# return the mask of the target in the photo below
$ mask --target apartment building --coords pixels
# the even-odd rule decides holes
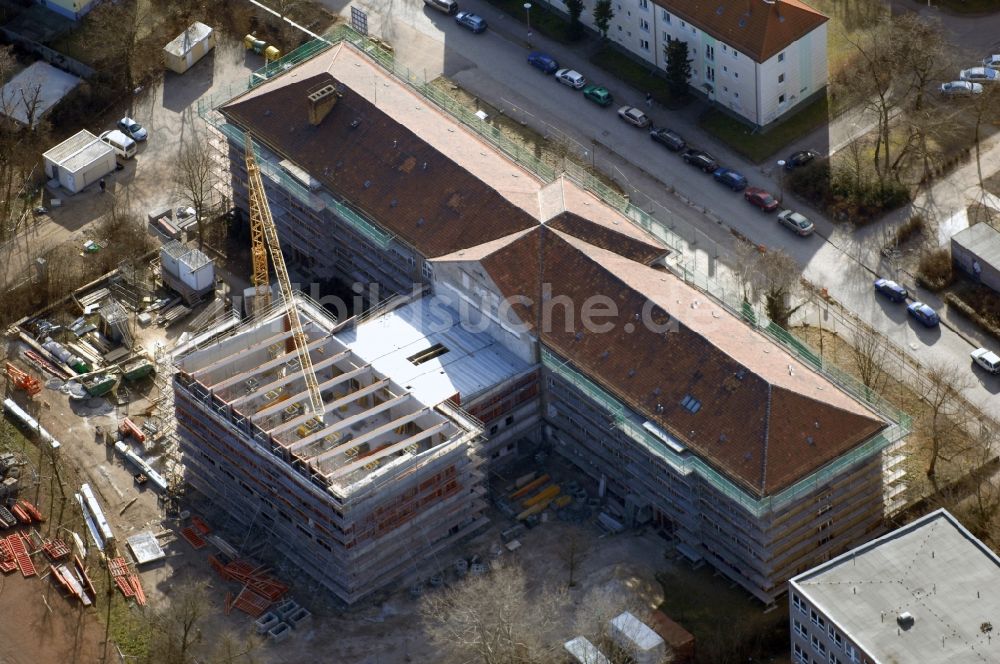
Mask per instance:
[[[261,145],[260,163],[285,246],[299,269],[379,287],[407,305],[393,314],[364,316],[357,333],[373,326],[395,330],[368,352],[352,342],[351,351],[409,391],[410,348],[433,348],[446,373],[455,348],[492,348],[506,357],[507,369],[472,390],[455,390],[446,398],[480,420],[483,436],[470,444],[487,463],[502,463],[522,438],[547,445],[601,483],[630,525],[651,524],[672,534],[678,550],[693,561],[706,561],[767,603],[783,593],[789,578],[879,533],[886,513],[894,509],[903,476],[896,451],[909,429],[899,415],[861,403],[751,323],[669,271],[669,250],[662,240],[564,175],[545,180],[520,166],[348,43],[339,43],[222,105],[219,129],[229,137],[237,204],[243,204],[242,131],[249,130]],[[440,305],[453,312],[468,335],[456,341],[434,340],[432,328],[416,323]],[[390,344],[381,351],[396,357],[388,366],[380,365],[378,346],[398,336],[401,349]]]
[[[666,69],[665,47],[672,40],[687,41],[692,73],[690,85],[708,98],[755,125],[762,126],[775,122],[804,103],[823,93],[827,84],[827,17],[800,0],[612,0],[614,14],[608,32],[609,39],[657,68]],[[593,0],[585,0],[582,22],[593,28]]]
[[[1000,596],[993,590],[1000,585],[1000,557],[971,534],[947,510],[940,509],[793,578],[789,584],[789,603],[792,661],[797,664],[881,664],[919,662],[968,664],[1000,661],[1000,642],[992,643],[994,627],[1000,620]]]

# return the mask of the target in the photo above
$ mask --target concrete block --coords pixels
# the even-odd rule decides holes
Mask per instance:
[[[292,632],[291,628],[288,624],[281,622],[267,632],[267,636],[276,643],[285,640],[290,636]]]
[[[290,615],[286,620],[287,622],[292,628],[297,629],[305,625],[310,621],[312,616],[311,612],[304,608],[299,608],[296,612]]]
[[[267,612],[258,618],[255,622],[255,629],[258,634],[266,634],[281,621],[278,616],[271,612]]]
[[[273,610],[281,620],[285,620],[292,614],[301,608],[294,600],[287,600],[279,605]]]

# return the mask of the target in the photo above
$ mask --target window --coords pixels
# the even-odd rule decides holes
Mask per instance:
[[[641,9],[647,10],[648,8],[648,0],[638,0],[638,4]]]
[[[495,424],[491,426],[489,431],[490,435],[494,435],[497,433],[498,429],[498,425]]]
[[[715,77],[715,71],[713,67],[706,67],[706,79],[709,81],[714,81]]]
[[[640,39],[640,46],[642,50],[648,51],[649,49],[649,41],[645,39]]]
[[[734,72],[734,78],[738,79],[739,78],[739,74],[738,72]]]
[[[734,98],[738,99],[739,97],[739,93],[737,92],[734,93]]]
[[[832,651],[829,654],[829,664],[842,664],[842,661],[837,657],[835,655]]]
[[[822,629],[825,629],[826,624],[824,619],[814,610],[810,610],[810,621]]]
[[[818,527],[818,532],[822,532],[832,527],[833,521],[832,519],[828,519],[820,524]]]
[[[680,24],[681,28],[686,28],[687,26],[685,22],[683,21],[681,21]]]
[[[801,613],[806,614],[806,605],[797,594],[793,594],[792,599],[793,606],[798,609]]]
[[[723,87],[723,91],[724,93],[728,93],[728,87],[724,86]]]
[[[724,65],[723,67],[723,71],[726,72],[728,72],[728,67]]]
[[[505,418],[505,426],[509,426],[513,424],[514,422],[514,415],[510,415]]]
[[[737,59],[738,55],[738,52],[734,49],[732,52],[733,59]]]
[[[710,60],[714,60],[714,46],[706,44],[705,49],[705,57]]]
[[[778,56],[778,62],[783,62],[785,58],[785,54],[784,52],[780,52]]]
[[[822,643],[816,635],[813,635],[810,640],[813,650],[818,654],[825,658],[826,652],[826,647],[824,643]]]
[[[780,74],[779,73],[778,82],[779,84],[784,82],[785,78],[785,77],[784,73]]]
[[[779,104],[784,104],[785,102],[785,95],[783,94],[779,96],[778,101]]]
[[[639,24],[640,22],[640,28],[648,33],[649,29],[649,22],[644,19],[640,19]]]
[[[798,644],[794,644],[794,661],[798,664],[809,664],[809,658]]]
[[[800,623],[798,619],[793,619],[793,631],[804,638],[808,639],[808,632],[806,628]]]
[[[722,49],[722,50],[724,53],[727,52],[727,45],[723,44]]]
[[[672,41],[671,40],[670,36],[665,31],[661,34],[663,34],[663,41],[668,42]]]
[[[662,11],[663,21],[668,25],[672,24],[671,23],[671,15],[665,10]]]

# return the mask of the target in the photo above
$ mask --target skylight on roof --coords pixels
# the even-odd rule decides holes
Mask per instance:
[[[688,394],[682,399],[681,404],[684,408],[688,410],[692,413],[696,413],[700,410],[701,406],[701,402]]]
[[[449,349],[439,342],[430,347],[407,358],[408,361],[415,365],[419,365],[432,359],[448,353]]]

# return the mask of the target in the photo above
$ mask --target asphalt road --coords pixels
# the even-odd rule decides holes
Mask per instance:
[[[708,150],[720,163],[744,172],[752,185],[766,188],[778,195],[782,189],[780,169],[768,163],[758,167],[725,148],[697,129],[698,103],[680,111],[646,107],[643,91],[632,90],[589,64],[586,55],[545,39],[536,33],[528,37],[527,29],[483,0],[462,0],[461,7],[485,16],[491,28],[478,36],[458,26],[451,17],[427,8],[415,0],[363,0],[353,3],[369,12],[369,30],[395,45],[397,60],[428,80],[442,73],[479,98],[548,135],[574,146],[583,160],[591,160],[629,193],[634,203],[670,223],[690,243],[691,260],[724,280],[726,271],[712,260],[728,254],[732,242],[731,227],[761,245],[783,248],[802,265],[804,277],[878,329],[921,364],[956,363],[968,367],[975,383],[966,396],[986,409],[1000,409],[1000,377],[987,376],[971,365],[968,353],[979,345],[1000,349],[964,319],[947,316],[941,328],[929,330],[907,317],[904,305],[890,303],[872,293],[872,282],[876,276],[892,276],[913,288],[912,279],[879,256],[882,229],[903,221],[908,216],[901,212],[878,228],[856,232],[834,225],[815,210],[786,196],[787,205],[802,212],[816,222],[817,235],[801,239],[776,223],[774,215],[761,212],[699,170],[684,164],[679,156],[650,141],[647,131],[630,127],[616,117],[615,110],[621,104],[636,105],[646,111],[656,125],[674,128],[695,146]],[[582,95],[526,64],[525,57],[531,48],[549,52],[564,66],[577,69],[609,89],[616,96],[613,106],[604,109],[583,99]],[[825,137],[811,137],[814,147],[824,151],[837,140],[836,127]],[[916,296],[936,307],[942,304],[930,293],[916,292]],[[326,2],[330,8],[350,15],[342,2]],[[954,178],[968,177],[960,171]]]

